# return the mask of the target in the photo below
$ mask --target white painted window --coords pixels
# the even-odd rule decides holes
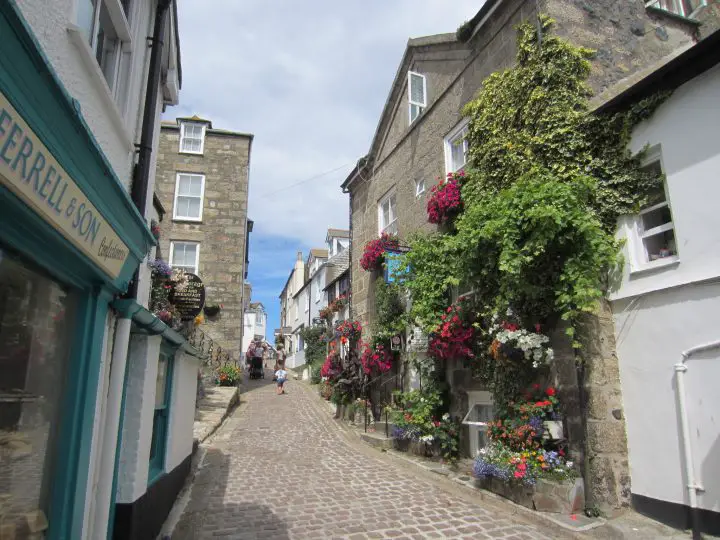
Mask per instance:
[[[491,393],[487,391],[468,391],[469,409],[462,423],[469,426],[471,456],[476,456],[480,450],[486,446],[488,442],[487,431],[488,425],[494,418],[495,411],[493,398]]]
[[[631,245],[634,269],[641,269],[646,267],[659,266],[675,262],[679,260],[674,227],[670,203],[666,191],[664,181],[651,196],[646,207],[642,209],[635,218],[631,228]],[[663,176],[663,171],[660,150],[657,148],[649,152],[643,168],[659,177]]]
[[[197,275],[199,267],[199,258],[200,244],[196,242],[171,241],[170,246],[170,263],[173,268],[180,268],[187,272]]]
[[[424,75],[409,70],[408,75],[408,88],[409,110],[409,122],[411,125],[425,109],[427,105],[426,79]]]
[[[397,234],[397,224],[396,201],[396,197],[394,191],[382,198],[378,205],[378,212],[379,234],[386,233],[393,234]]]
[[[417,179],[415,182],[415,193],[416,197],[420,197],[425,191],[425,180],[423,179]]]
[[[447,173],[456,172],[464,168],[467,165],[469,145],[467,140],[469,119],[465,119],[452,130],[444,139],[446,170]]]
[[[205,181],[205,175],[198,174],[178,173],[176,180],[175,198],[173,212],[173,219],[177,220],[200,221],[202,220]]]
[[[126,96],[131,62],[131,16],[132,0],[78,0],[77,15],[77,25],[87,41],[104,76],[113,97],[123,111],[127,100]]]
[[[660,9],[685,17],[690,17],[702,6],[706,5],[706,0],[645,0],[646,7],[652,7]]]
[[[190,122],[181,122],[180,129],[180,146],[179,151],[180,153],[203,154],[205,133],[206,128],[205,124]]]
[[[309,312],[310,306],[310,291],[306,289],[304,296],[304,310],[305,312]]]
[[[322,290],[321,281],[320,277],[318,277],[315,282],[315,296],[316,296],[315,301],[317,304],[320,300],[322,295]]]

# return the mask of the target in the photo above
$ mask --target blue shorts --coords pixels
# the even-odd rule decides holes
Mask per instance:
[[[277,385],[280,387],[282,387],[286,381],[286,379],[284,379],[280,378],[282,379],[277,379]]]

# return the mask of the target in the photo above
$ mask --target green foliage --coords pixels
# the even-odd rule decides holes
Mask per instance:
[[[218,368],[215,379],[216,384],[220,386],[235,386],[239,383],[241,376],[241,372],[239,368],[233,364],[226,364]]]
[[[386,283],[383,277],[379,277],[375,282],[375,292],[376,310],[377,316],[373,328],[373,338],[376,343],[388,344],[391,337],[404,332],[406,324],[405,309],[404,301],[401,297],[401,288],[396,282],[390,283]]]
[[[304,328],[300,331],[300,335],[305,343],[306,347],[305,352],[306,363],[312,366],[318,366],[322,364],[327,354],[326,340],[327,328],[324,326],[314,326]]]

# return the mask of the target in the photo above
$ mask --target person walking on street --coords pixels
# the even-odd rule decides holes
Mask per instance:
[[[278,370],[275,373],[277,384],[277,395],[285,394],[284,385],[287,379],[287,372],[284,368],[284,365],[280,365]]]

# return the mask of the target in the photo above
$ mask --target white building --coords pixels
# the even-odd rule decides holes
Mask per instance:
[[[151,274],[144,262],[155,244],[148,222],[158,214],[153,207],[154,172],[161,111],[167,106],[177,104],[181,78],[176,6],[172,0],[117,0],[73,1],[18,0],[0,3],[0,64],[0,138],[5,159],[0,171],[0,267],[3,283],[29,292],[8,311],[0,309],[0,394],[20,391],[20,400],[10,409],[0,402],[0,429],[26,444],[27,455],[9,467],[0,459],[0,491],[10,496],[2,502],[2,537],[28,538],[24,516],[33,515],[45,538],[89,539],[150,537],[157,534],[190,467],[197,367],[196,350],[147,310]],[[22,337],[34,349],[12,348],[5,341],[23,328]],[[15,166],[3,166],[11,158]]]
[[[720,393],[716,388],[720,377],[720,218],[717,206],[720,195],[720,54],[720,33],[715,33],[606,105],[608,109],[620,109],[663,89],[674,92],[651,116],[634,129],[631,150],[636,153],[647,147],[646,166],[665,176],[665,182],[651,206],[621,220],[618,236],[627,241],[624,248],[625,264],[621,285],[611,293],[624,406],[627,423],[633,505],[637,510],[676,527],[687,528],[695,514],[698,527],[712,533],[720,533]],[[692,352],[696,347],[711,344],[705,351]]]
[[[244,326],[242,346],[242,358],[247,351],[250,344],[253,340],[265,340],[267,324],[267,314],[263,305],[261,302],[250,302],[244,313]]]

